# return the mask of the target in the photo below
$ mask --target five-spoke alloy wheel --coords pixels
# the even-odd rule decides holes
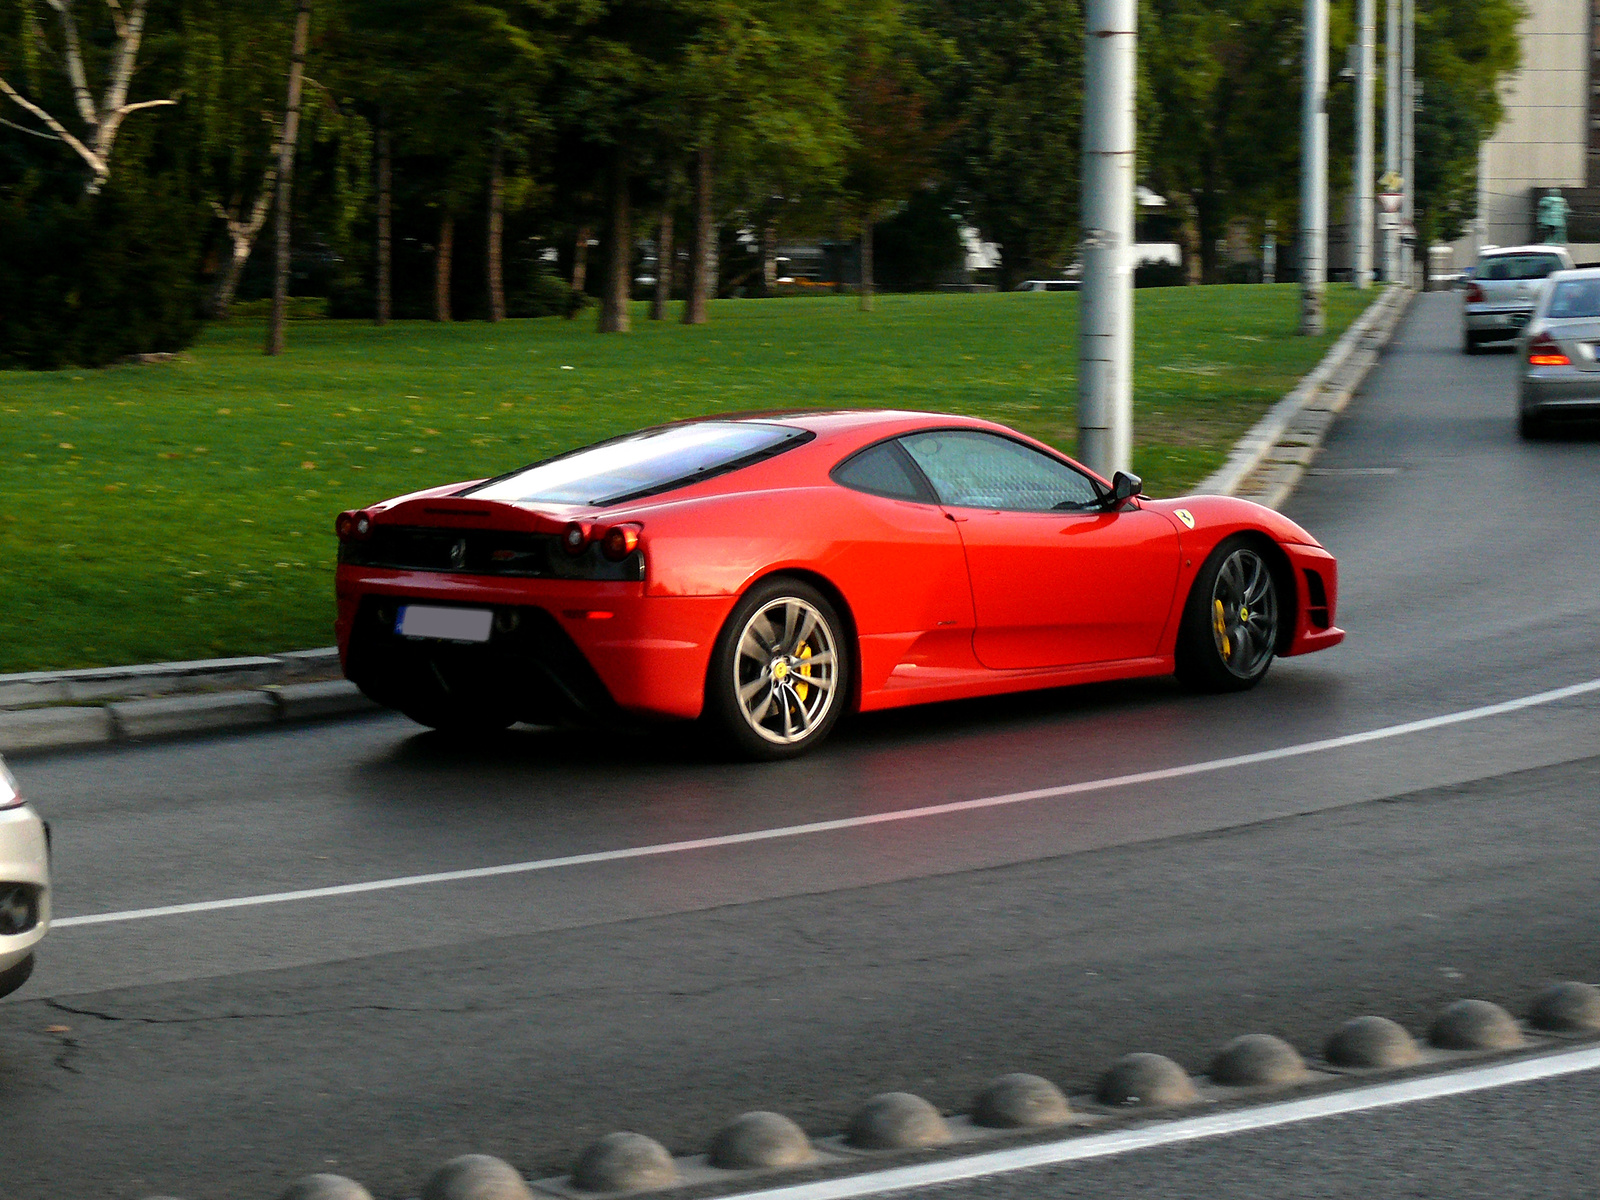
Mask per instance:
[[[802,754],[826,735],[845,707],[849,648],[840,619],[827,598],[804,581],[780,577],[754,586],[731,615],[714,654],[708,685],[708,712],[743,753],[755,758],[776,759]]]
[[[1200,570],[1187,603],[1177,645],[1177,672],[1187,684],[1214,691],[1244,690],[1263,678],[1276,652],[1280,635],[1279,586],[1272,567],[1257,546],[1247,538],[1233,537],[1220,544]]]

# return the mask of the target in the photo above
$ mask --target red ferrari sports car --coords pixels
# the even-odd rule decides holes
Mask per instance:
[[[1335,645],[1336,561],[1307,532],[1274,511],[1231,497],[1148,500],[1132,475],[1105,480],[1045,445],[989,421],[885,410],[721,415],[645,429],[484,480],[436,487],[338,516],[337,632],[345,673],[371,697],[429,726],[466,730],[612,714],[708,720],[748,756],[779,759],[812,749],[846,712],[1170,672],[1205,690],[1239,690],[1258,683],[1276,655],[1298,655]]]

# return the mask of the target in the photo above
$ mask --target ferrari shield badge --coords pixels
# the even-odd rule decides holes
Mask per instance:
[[[1195,524],[1194,517],[1190,511],[1186,509],[1176,509],[1174,515],[1188,528],[1193,531]]]

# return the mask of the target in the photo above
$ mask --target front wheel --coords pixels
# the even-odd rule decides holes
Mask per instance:
[[[1255,686],[1266,673],[1275,654],[1280,632],[1280,588],[1270,565],[1252,539],[1233,536],[1217,547],[1202,567],[1186,603],[1176,649],[1177,675],[1187,685],[1206,691],[1241,691]]]
[[[800,756],[822,741],[844,711],[850,664],[850,649],[843,624],[831,603],[818,590],[801,580],[780,578],[756,585],[741,601],[725,625],[713,655],[707,683],[707,715],[739,752],[749,758],[773,760]]]

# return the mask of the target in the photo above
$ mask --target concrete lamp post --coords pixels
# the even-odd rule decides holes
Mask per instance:
[[[1078,419],[1080,461],[1106,478],[1131,467],[1133,294],[1131,261],[1135,197],[1135,140],[1134,125],[1137,30],[1137,0],[1091,0],[1087,6],[1082,168],[1083,271],[1080,294]]]
[[[1302,144],[1300,195],[1301,316],[1299,333],[1315,337],[1325,331],[1325,312],[1327,203],[1327,176],[1328,0],[1305,0],[1305,27]]]

